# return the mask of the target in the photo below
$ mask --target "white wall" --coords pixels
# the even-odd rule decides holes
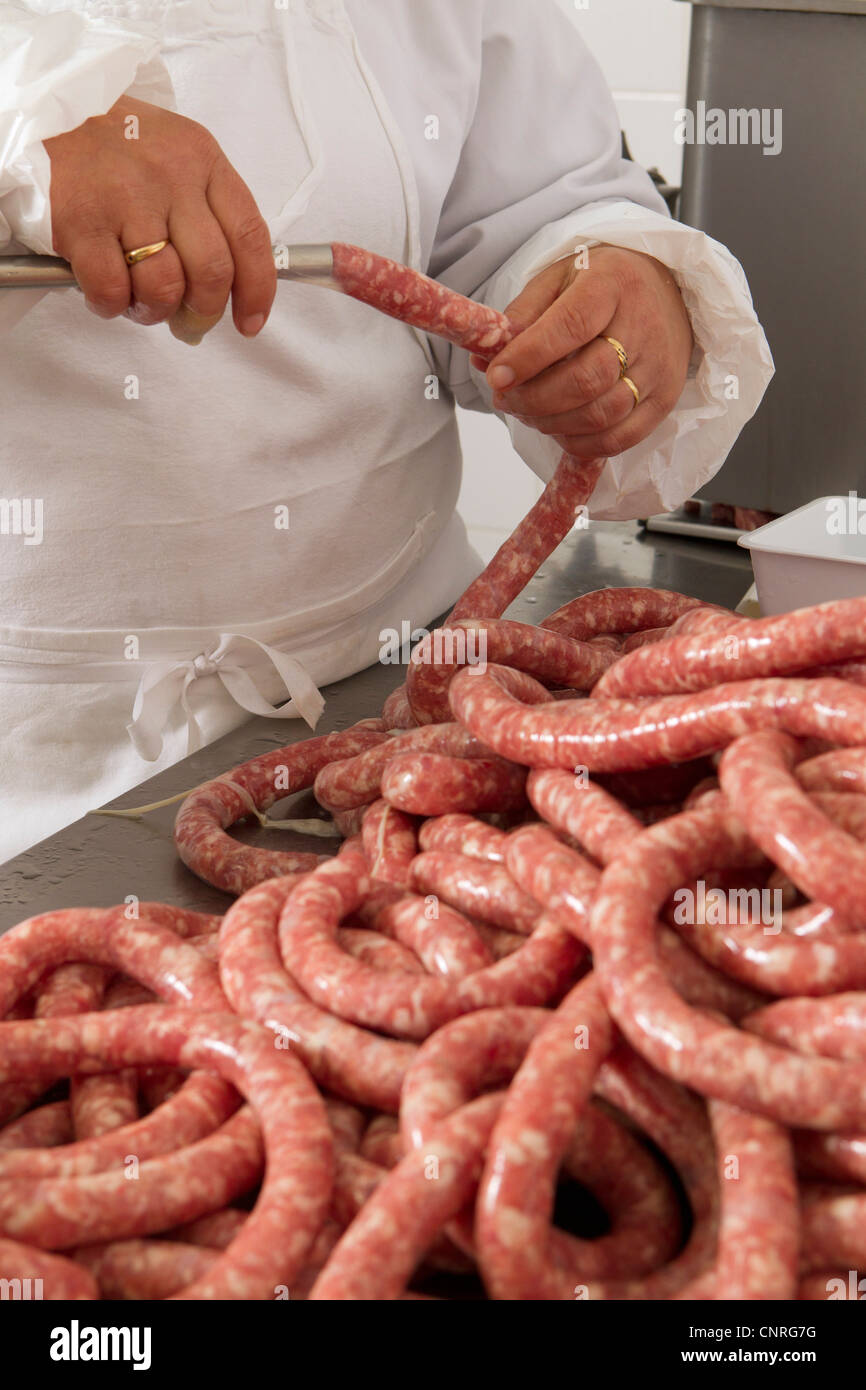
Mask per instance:
[[[678,0],[556,0],[565,13],[569,15],[599,62],[612,89],[633,156],[647,167],[657,166],[670,182],[679,183],[683,150],[673,141],[674,112],[684,104],[691,6]],[[511,448],[507,432],[497,419],[460,411],[460,425],[465,457],[464,480],[459,505],[476,545],[486,560],[537,497],[541,486]]]
[[[682,149],[673,139],[675,111],[684,104],[691,6],[678,0],[556,0],[562,10],[570,16],[600,64],[612,90],[634,159],[648,167],[656,165],[671,183],[679,183],[682,164]]]

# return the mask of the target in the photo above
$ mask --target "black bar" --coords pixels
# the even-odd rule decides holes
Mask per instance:
[[[407,1363],[423,1345],[425,1369],[429,1375],[439,1351],[443,1370],[457,1370],[452,1359],[460,1352],[461,1379],[470,1373],[476,1356],[489,1384],[492,1358],[499,1353],[507,1366],[518,1349],[536,1376],[571,1362],[576,1378],[595,1365],[612,1384],[624,1373],[661,1374],[680,1370],[700,1376],[708,1366],[736,1373],[743,1367],[759,1366],[766,1372],[804,1366],[825,1381],[829,1375],[857,1364],[864,1326],[863,1314],[830,1305],[850,1300],[849,1296],[828,1302],[778,1303],[576,1302],[540,1313],[538,1305],[520,1312],[479,1302],[452,1304],[451,1338],[442,1339],[442,1306],[425,1310],[419,1302],[357,1307],[282,1301],[267,1304],[151,1303],[62,1303],[7,1301],[0,1303],[0,1325],[8,1372],[17,1361],[18,1375],[35,1373],[48,1384],[65,1384],[70,1379],[133,1377],[133,1383],[169,1373],[195,1378],[196,1388],[213,1376],[219,1385],[273,1384],[275,1372],[292,1381],[312,1355],[333,1382],[343,1371],[356,1377],[371,1355],[380,1371],[393,1360],[393,1373],[414,1380],[418,1370]],[[130,1353],[126,1360],[110,1359],[115,1340],[105,1337],[106,1360],[87,1359],[92,1349],[103,1351],[102,1329],[139,1329],[138,1341],[117,1339],[117,1349]],[[866,1300],[865,1280],[856,1300]]]

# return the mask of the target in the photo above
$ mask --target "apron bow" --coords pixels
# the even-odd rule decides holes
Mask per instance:
[[[202,747],[202,733],[189,699],[190,686],[201,677],[216,675],[236,704],[249,713],[269,718],[290,718],[298,713],[313,730],[324,709],[324,699],[304,667],[294,658],[253,638],[236,634],[221,634],[213,651],[200,653],[194,657],[153,663],[144,671],[136,693],[132,721],[126,729],[139,757],[151,762],[158,759],[162,751],[164,730],[171,714],[179,705],[187,721],[187,756]],[[269,665],[276,670],[286,690],[286,702],[279,708],[268,701],[256,680],[256,674],[262,675]]]

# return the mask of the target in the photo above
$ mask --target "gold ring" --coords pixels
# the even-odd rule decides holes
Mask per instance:
[[[162,240],[124,253],[125,261],[129,266],[133,266],[146,259],[158,253],[169,244],[168,240]]]
[[[623,376],[622,379],[623,383],[628,386],[634,396],[636,405],[639,405],[641,400],[639,390],[629,376]]]
[[[621,369],[620,376],[621,379],[625,378],[629,367],[629,360],[627,352],[625,348],[617,339],[605,335],[603,340],[611,345],[616,353],[619,360]]]

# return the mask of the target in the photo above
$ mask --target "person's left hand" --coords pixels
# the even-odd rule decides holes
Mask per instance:
[[[679,291],[668,268],[648,255],[608,246],[590,248],[588,269],[577,269],[572,258],[557,262],[535,277],[505,311],[523,331],[488,364],[476,356],[472,364],[487,372],[496,408],[551,437],[568,453],[582,459],[609,457],[633,447],[651,434],[676,405],[685,384],[693,347],[692,327]],[[622,377],[619,356],[606,337],[616,338],[628,354],[628,376],[639,391],[640,402]]]

